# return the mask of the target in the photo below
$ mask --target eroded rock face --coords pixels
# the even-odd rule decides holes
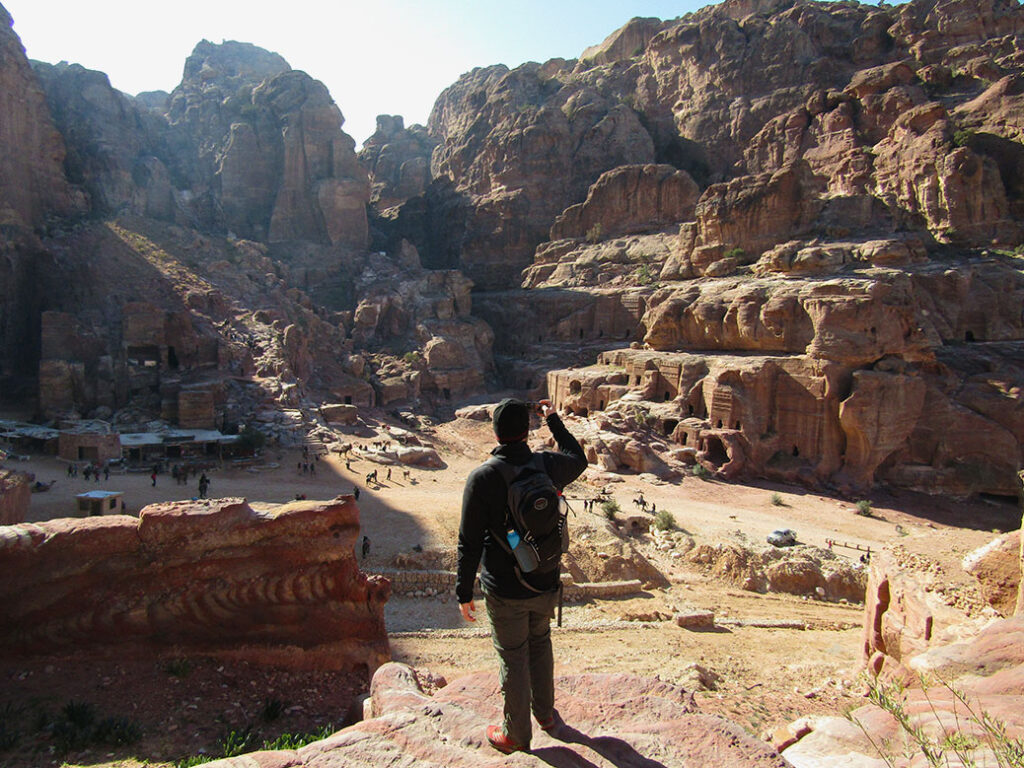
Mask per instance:
[[[370,203],[375,206],[378,212],[383,212],[411,198],[424,193],[430,181],[430,157],[437,142],[427,131],[425,127],[417,124],[405,129],[402,116],[378,115],[376,130],[364,143],[358,154],[359,159],[370,175],[371,183]]]
[[[669,165],[622,166],[603,174],[588,191],[587,198],[582,204],[571,206],[558,216],[552,226],[550,236],[552,240],[591,237],[596,240],[619,235],[647,231],[692,218],[699,191],[690,175]]]
[[[572,203],[584,201],[588,189],[604,171],[620,165],[650,163],[656,160],[653,142],[634,111],[587,81],[595,78],[572,78],[570,66],[559,59],[542,64],[528,63],[510,71],[504,65],[473,70],[443,92],[437,100],[427,126],[440,143],[432,159],[432,176],[450,182],[450,186],[437,188],[435,195],[448,198],[448,205],[462,210],[464,225],[442,233],[441,251],[453,246],[459,250],[460,265],[480,289],[502,288],[517,284],[519,272],[526,267],[538,242],[545,240],[554,218]]]
[[[972,627],[964,622],[965,617],[935,595],[935,584],[926,584],[919,575],[911,575],[900,563],[896,553],[884,553],[872,560],[867,605],[864,652],[870,673],[881,677],[874,683],[900,705],[927,744],[944,744],[948,734],[977,734],[981,737],[957,750],[958,755],[978,763],[997,761],[991,747],[1000,740],[986,740],[984,723],[998,723],[1013,735],[1023,726],[1019,700],[1024,691],[1024,617],[1018,615]],[[900,743],[908,736],[891,714],[870,703],[842,717],[804,717],[777,734],[776,745],[794,766],[811,766],[841,764],[866,767],[878,765],[878,745]],[[911,766],[924,758],[913,747],[908,755]],[[899,691],[885,688],[893,678],[905,687]],[[1020,577],[1019,552],[1015,554],[1018,582]],[[991,558],[971,557],[975,565]]]
[[[12,29],[13,20],[4,8],[0,5],[0,90],[4,95],[3,110],[5,117],[0,127],[0,208],[4,228],[19,227],[30,230],[43,224],[47,216],[73,215],[84,211],[84,198],[67,182],[62,165],[65,157],[65,142],[53,123],[40,83],[32,71],[19,38]]]
[[[88,191],[91,210],[100,216],[125,211],[174,221],[179,215],[169,172],[157,155],[162,153],[162,131],[166,130],[166,123],[148,110],[140,110],[133,100],[112,87],[105,73],[86,69],[80,65],[63,62],[56,65],[34,62],[33,67],[43,84],[52,115],[69,148],[65,163],[68,177]]]
[[[989,604],[1004,618],[1018,613],[1019,597],[1021,590],[1021,579],[1024,574],[1024,564],[1021,559],[1022,545],[1021,530],[1002,535],[980,549],[970,553],[963,560],[964,570],[978,579],[983,595]]]
[[[31,491],[30,482],[27,475],[7,469],[0,469],[0,525],[12,525],[24,521],[30,503]]]
[[[90,646],[119,647],[124,653],[177,645],[201,651],[284,664],[318,665],[336,669],[375,668],[390,658],[382,611],[389,594],[389,582],[360,573],[353,551],[359,534],[358,510],[350,497],[328,502],[294,502],[270,512],[255,512],[241,499],[151,504],[137,518],[120,515],[0,527],[0,570],[3,592],[0,643],[8,654],[40,653]]]
[[[535,728],[532,746],[537,754],[518,754],[513,759],[525,765],[542,765],[553,751],[571,756],[573,760],[599,765],[653,760],[666,765],[682,765],[695,759],[744,768],[783,768],[785,761],[772,749],[726,719],[697,712],[692,693],[672,684],[620,674],[596,674],[558,677],[555,682],[557,707],[565,723],[549,735]],[[483,739],[487,725],[501,720],[502,696],[494,673],[480,673],[453,680],[431,696],[423,692],[412,669],[392,662],[375,673],[366,707],[368,719],[296,751],[251,753],[243,759],[256,768],[323,766],[327,768],[380,765],[400,753],[414,762],[466,768],[497,760],[498,753]],[[211,768],[228,768],[231,759],[211,763]]]
[[[831,482],[847,488],[865,488],[880,480],[920,490],[964,495],[981,491],[1014,495],[1023,434],[1017,342],[1000,343],[1024,337],[1018,298],[1024,288],[1019,271],[997,260],[954,265],[845,270],[828,279],[723,278],[669,285],[645,296],[646,350],[623,350],[603,355],[598,365],[580,370],[551,372],[547,382],[557,407],[588,415],[637,401],[658,418],[664,436],[699,451],[698,457],[707,468],[734,477],[750,474],[804,482]],[[677,349],[700,350],[704,353],[675,353]]]

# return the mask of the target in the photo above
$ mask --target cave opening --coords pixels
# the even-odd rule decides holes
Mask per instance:
[[[712,435],[707,438],[705,458],[717,468],[722,466],[729,461],[728,453],[722,440]]]
[[[678,420],[674,419],[666,419],[663,423],[663,434],[667,436],[671,436],[675,430],[678,425]]]
[[[169,345],[167,358],[168,362],[168,367],[172,370],[177,370],[179,367],[179,361],[174,347]]]

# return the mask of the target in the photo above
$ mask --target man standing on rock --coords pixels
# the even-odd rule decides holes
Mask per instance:
[[[474,469],[468,477],[464,491],[458,549],[458,572],[456,592],[463,619],[475,622],[473,588],[477,567],[482,563],[480,580],[491,625],[492,640],[499,657],[499,668],[504,704],[504,725],[487,727],[488,742],[503,753],[529,750],[532,732],[530,717],[531,709],[542,730],[549,731],[560,722],[554,704],[553,656],[549,622],[554,615],[560,581],[560,570],[518,574],[514,557],[496,538],[505,535],[508,517],[508,485],[500,469],[491,460]],[[530,407],[522,401],[507,399],[497,405],[491,418],[498,444],[491,454],[519,468],[528,463],[533,455],[527,443],[530,421]],[[536,404],[558,446],[558,452],[541,452],[544,468],[556,487],[561,490],[586,470],[587,461],[581,445],[567,430],[548,399]]]

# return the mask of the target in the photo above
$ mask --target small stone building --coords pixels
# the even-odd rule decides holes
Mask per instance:
[[[109,460],[121,458],[122,452],[120,437],[117,433],[81,432],[61,431],[58,440],[58,456],[69,461],[87,461],[101,464]]]
[[[98,490],[95,490],[76,495],[77,510],[81,515],[96,516],[107,514],[125,514],[125,506],[122,492]]]

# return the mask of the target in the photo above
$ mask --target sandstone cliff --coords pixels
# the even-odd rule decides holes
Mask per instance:
[[[622,383],[601,369],[549,376],[547,387],[561,407],[588,414],[638,403],[666,425],[670,452],[683,444],[702,465],[725,476],[770,476],[859,492],[878,481],[934,492],[1013,494],[1022,461],[1018,356],[1023,338],[1021,265],[1013,251],[1021,237],[1021,199],[1015,173],[1022,155],[1017,111],[1024,17],[1017,3],[910,3],[898,7],[728,1],[670,23],[635,20],[572,65],[560,62],[470,73],[439,99],[430,126],[444,142],[434,154],[435,171],[449,186],[428,191],[463,212],[448,217],[462,263],[471,275],[486,269],[485,287],[509,287],[515,280],[489,268],[503,247],[507,263],[519,264],[524,240],[538,244],[521,286],[561,295],[476,299],[497,334],[497,353],[542,358],[553,341],[641,340],[653,354],[607,356],[601,361],[623,372]],[[572,125],[577,97],[589,87],[606,99],[595,110],[629,107],[658,165],[627,165],[613,152],[604,153],[605,167],[588,166],[575,155],[572,173],[555,167],[556,182],[537,170],[566,132],[553,109]],[[557,199],[565,206],[542,232],[540,207]],[[587,172],[592,180],[585,194],[569,188]],[[535,318],[497,304],[538,308]],[[681,366],[675,352],[706,354]],[[631,133],[616,148],[639,146]]]

